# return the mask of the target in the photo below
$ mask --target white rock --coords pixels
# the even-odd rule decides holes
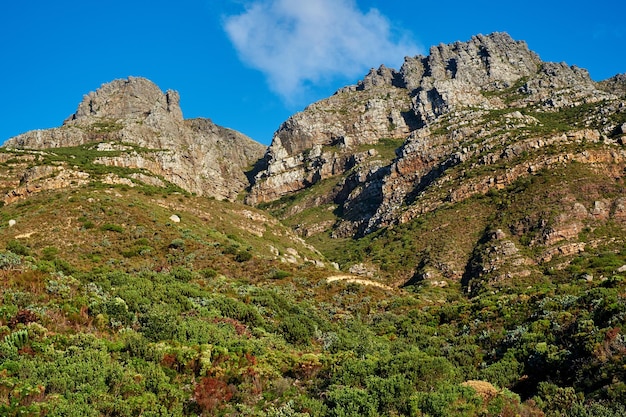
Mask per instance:
[[[174,214],[172,215],[171,215],[169,219],[173,222],[175,223],[179,223],[181,220],[179,216]]]

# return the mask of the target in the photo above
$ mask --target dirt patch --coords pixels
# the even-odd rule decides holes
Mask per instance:
[[[328,283],[336,281],[344,281],[350,283],[355,283],[363,285],[373,286],[384,289],[389,290],[394,290],[394,288],[384,284],[375,281],[359,278],[355,276],[351,275],[337,275],[326,278],[326,280]]]

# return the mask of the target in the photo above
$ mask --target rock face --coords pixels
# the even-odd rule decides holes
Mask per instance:
[[[207,119],[184,120],[179,104],[179,94],[174,91],[163,92],[148,79],[129,77],[128,79],[116,80],[85,96],[75,112],[58,128],[28,132],[11,139],[4,145],[9,148],[41,149],[78,146],[90,143],[129,143],[149,151],[139,153],[133,148],[114,157],[102,157],[98,162],[104,164],[132,168],[143,168],[190,192],[222,199],[234,199],[241,190],[249,185],[244,170],[263,156],[266,147],[237,132],[216,125]]]
[[[336,237],[360,235],[394,223],[405,222],[445,204],[506,187],[521,177],[573,161],[589,164],[623,162],[625,155],[619,144],[623,142],[625,109],[622,91],[623,77],[617,76],[603,83],[594,83],[585,70],[562,63],[545,63],[523,43],[504,33],[494,33],[487,36],[477,35],[469,41],[431,47],[429,56],[408,57],[399,71],[383,67],[371,71],[358,85],[341,89],[331,97],[314,104],[287,120],[277,132],[264,160],[265,168],[257,173],[246,201],[252,204],[272,201],[332,178],[335,184],[326,195],[291,208],[288,213],[292,215],[318,204],[333,203],[339,220],[331,227]],[[618,147],[581,152],[575,146],[582,143],[612,144]],[[311,226],[301,225],[300,230],[314,230]],[[563,152],[548,151],[556,146]]]

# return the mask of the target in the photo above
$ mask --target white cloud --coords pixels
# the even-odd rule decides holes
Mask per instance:
[[[225,30],[237,50],[242,61],[264,73],[271,89],[288,102],[294,102],[308,84],[315,84],[337,77],[357,77],[367,72],[370,67],[377,67],[381,64],[397,67],[406,55],[414,55],[422,51],[407,38],[395,34],[388,19],[374,8],[365,13],[360,11],[353,0],[257,0],[248,4],[245,13],[227,17],[225,21]]]

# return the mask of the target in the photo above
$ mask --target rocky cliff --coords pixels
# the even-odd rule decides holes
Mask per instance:
[[[429,56],[408,57],[398,71],[383,67],[371,71],[358,85],[342,89],[331,97],[314,104],[287,120],[276,133],[265,159],[265,169],[257,173],[247,201],[253,204],[281,205],[280,198],[308,188],[313,197],[297,197],[297,204],[285,203],[280,212],[286,219],[324,203],[333,214],[321,223],[316,220],[293,221],[303,232],[330,230],[337,237],[367,234],[383,226],[406,222],[443,205],[506,187],[521,177],[575,161],[586,164],[623,164],[626,154],[621,145],[626,119],[623,75],[599,84],[591,80],[586,70],[560,63],[544,62],[522,42],[514,40],[506,33],[494,33],[487,36],[477,35],[469,41],[431,47]],[[584,152],[580,144],[596,144]]]
[[[115,80],[86,95],[75,113],[65,120],[62,126],[54,129],[31,131],[10,139],[5,146],[11,148],[47,149],[65,147],[74,147],[94,143],[94,149],[103,151],[102,157],[96,159],[94,163],[145,170],[192,193],[232,200],[249,184],[244,171],[264,155],[264,146],[237,132],[216,125],[207,119],[184,120],[179,104],[179,94],[174,91],[162,92],[153,82],[142,78],[130,77],[126,79]],[[102,148],[99,143],[131,144],[131,147]]]

